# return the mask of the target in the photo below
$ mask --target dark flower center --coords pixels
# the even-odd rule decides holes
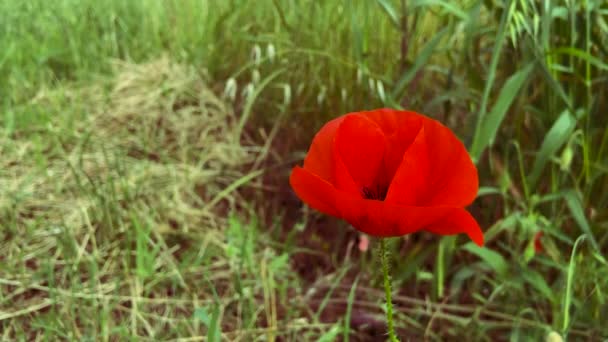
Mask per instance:
[[[363,187],[361,191],[363,198],[367,199],[383,201],[386,197],[388,190],[388,186],[384,186],[379,184],[377,184],[370,187]]]

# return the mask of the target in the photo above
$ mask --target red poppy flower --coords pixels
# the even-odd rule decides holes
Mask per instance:
[[[414,112],[384,109],[347,114],[330,121],[317,133],[305,158],[303,167],[295,166],[290,177],[290,183],[296,194],[311,207],[329,215],[344,219],[361,232],[378,237],[400,236],[422,230],[442,235],[465,233],[478,245],[483,245],[483,234],[477,222],[464,208],[475,199],[478,189],[478,177],[476,168],[464,146],[449,129],[437,121]]]

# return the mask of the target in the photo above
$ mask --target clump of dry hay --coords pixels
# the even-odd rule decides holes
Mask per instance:
[[[44,171],[37,167],[34,158],[28,158],[36,147],[31,141],[19,140],[6,141],[15,148],[11,153],[12,160],[4,160],[4,175],[0,181],[3,201],[1,207],[11,210],[23,224],[32,219],[43,219],[75,229],[86,224],[82,219],[83,210],[96,206],[99,199],[95,194],[112,195],[117,202],[126,201],[128,205],[142,206],[137,210],[154,212],[157,229],[164,230],[176,224],[188,231],[193,228],[204,229],[217,225],[218,217],[212,208],[221,203],[218,196],[234,204],[236,193],[221,193],[228,186],[243,177],[243,166],[252,162],[257,154],[254,148],[243,146],[240,142],[233,113],[207,86],[202,76],[194,69],[171,62],[167,57],[144,64],[116,63],[116,78],[105,86],[109,91],[100,86],[72,91],[67,95],[71,101],[79,100],[90,113],[75,126],[74,140],[61,144],[62,153],[49,159]],[[62,131],[48,132],[50,140],[54,134],[61,140]],[[39,97],[36,101],[47,101],[48,94]],[[17,202],[9,203],[11,198],[18,198]],[[59,122],[65,118],[55,117]]]
[[[234,118],[230,109],[211,92],[197,70],[172,63],[166,58],[143,65],[117,63],[118,76],[110,95],[110,106],[107,112],[98,114],[97,118],[106,135],[128,135],[130,147],[161,159],[168,159],[178,162],[190,162],[195,161],[216,170],[225,167],[235,167],[250,160],[250,154],[239,143],[240,138],[234,128]]]
[[[199,278],[181,274],[178,268],[180,246],[197,240],[197,250],[212,246],[221,250],[224,243],[221,229],[226,226],[226,214],[240,199],[236,189],[261,173],[244,173],[258,156],[260,149],[242,144],[232,110],[213,94],[202,75],[192,68],[162,58],[142,65],[121,62],[116,64],[116,77],[85,88],[44,91],[30,105],[55,113],[46,125],[22,129],[0,138],[0,241],[0,293],[10,293],[12,297],[0,300],[0,324],[9,319],[25,318],[9,327],[11,332],[27,326],[29,316],[49,307],[51,291],[64,300],[79,302],[80,315],[87,315],[88,306],[95,312],[111,302],[120,307],[124,301],[147,296],[166,297],[167,282],[179,284],[180,292],[158,302],[164,305],[188,304],[189,311],[199,298],[207,297]],[[142,248],[152,249],[151,267],[156,278],[152,285],[140,289],[138,278],[133,275],[136,232],[139,228],[147,230]],[[49,261],[54,267],[53,287],[40,273]],[[90,284],[97,283],[94,293],[85,288],[73,289],[74,284]],[[59,314],[70,316],[70,305],[59,304]],[[120,324],[121,310],[111,310],[117,315],[115,323]],[[192,269],[187,271],[203,275],[206,270]],[[91,273],[90,263],[96,264],[97,273]],[[32,305],[33,310],[14,310]],[[220,260],[217,268],[226,268]]]
[[[252,162],[256,156],[256,151],[250,147],[243,146],[240,142],[233,113],[207,86],[202,76],[195,69],[174,63],[165,57],[142,65],[116,63],[117,77],[109,96],[108,106],[95,114],[92,126],[99,128],[99,136],[106,141],[114,141],[116,146],[128,155],[128,169],[138,166],[137,172],[132,172],[131,184],[140,184],[138,188],[153,190],[156,197],[165,188],[167,197],[162,202],[161,212],[174,216],[170,220],[180,222],[196,223],[198,219],[214,220],[218,218],[207,203],[217,204],[218,195],[228,186],[243,177],[243,166]],[[234,197],[226,195],[225,199],[234,205]]]

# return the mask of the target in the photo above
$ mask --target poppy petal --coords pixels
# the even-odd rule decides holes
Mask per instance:
[[[340,191],[328,182],[300,167],[295,167],[291,173],[290,182],[292,187],[298,196],[312,208],[329,215],[345,219],[358,230],[373,236],[387,237],[392,236],[399,236],[420,230],[440,220],[454,209],[447,207],[439,208],[403,206],[375,200],[369,200]]]
[[[345,220],[358,230],[373,236],[386,237],[399,236],[415,232],[435,223],[439,221],[445,216],[449,214],[455,208],[447,207],[421,207],[407,206],[380,201],[349,197],[342,197],[337,205],[339,206]]]
[[[361,189],[359,185],[355,182],[339,153],[334,152],[333,165],[333,184],[337,189],[356,196],[361,196]]]
[[[336,195],[337,191],[333,185],[315,174],[314,174],[303,168],[297,166],[294,167],[290,176],[290,184],[293,189],[299,198],[313,208],[326,214],[337,217],[341,217],[341,213],[336,206]]]
[[[353,180],[361,187],[369,187],[375,184],[379,172],[381,168],[386,146],[386,139],[380,127],[371,120],[362,115],[352,114],[345,116],[336,133],[335,140],[335,149],[336,157],[340,157]]]
[[[331,182],[332,178],[332,153],[335,135],[337,130],[344,118],[343,115],[326,123],[314,137],[304,161],[304,168],[310,172],[317,175],[323,179]]]
[[[426,134],[424,126],[419,132],[416,138],[402,156],[402,160],[389,187],[386,200],[388,202],[414,206],[423,204],[426,199],[426,194],[428,193],[429,181],[429,171],[431,167],[431,162],[428,147]]]
[[[386,108],[381,109],[366,111],[356,113],[363,116],[375,122],[383,132],[387,136],[395,133],[401,123],[402,119],[405,117],[407,112],[402,112]]]
[[[440,206],[466,206],[473,202],[477,194],[478,188],[478,175],[477,170],[470,157],[463,143],[445,126],[435,120],[429,120],[424,124],[424,129],[426,134],[428,151],[432,157],[432,161],[431,168],[428,176],[430,181],[428,197],[423,205]]]
[[[435,234],[444,235],[451,235],[463,233],[467,234],[471,240],[481,247],[484,242],[484,236],[477,222],[467,210],[460,208],[458,208],[453,210],[447,215],[433,224],[426,227],[425,230]]]
[[[383,108],[371,111],[361,112],[361,114],[366,116],[375,122],[382,130],[387,140],[387,149],[384,160],[385,164],[386,175],[388,179],[392,179],[402,160],[403,154],[412,143],[418,134],[426,117],[417,113],[409,111],[401,111]]]

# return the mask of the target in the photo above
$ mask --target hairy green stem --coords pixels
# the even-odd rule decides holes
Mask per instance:
[[[380,253],[383,272],[384,285],[385,289],[386,301],[386,313],[388,330],[389,340],[392,342],[398,342],[395,332],[393,322],[393,311],[391,295],[391,281],[389,273],[388,256],[386,245],[386,239],[381,237],[380,242]]]

